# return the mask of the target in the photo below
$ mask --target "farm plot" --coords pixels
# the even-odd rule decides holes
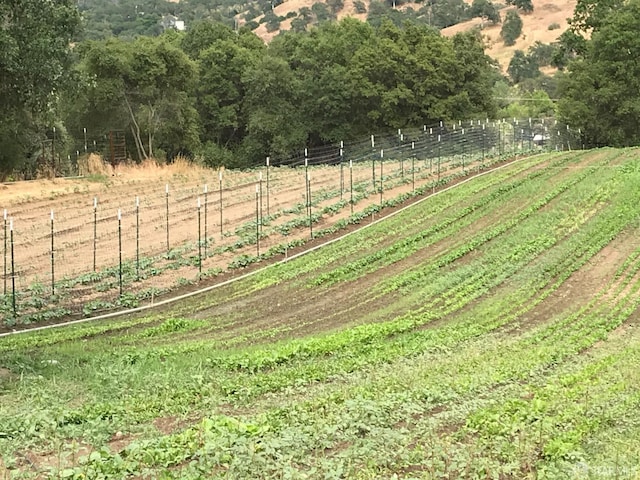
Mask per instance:
[[[640,245],[638,241],[638,150],[605,150],[534,156],[441,193],[321,249],[160,311],[111,321],[0,338],[0,453],[5,476],[20,478],[426,478],[638,478],[640,461],[640,375],[636,366],[640,360]]]
[[[502,158],[469,158],[464,166],[459,158],[449,157],[441,160],[376,160],[331,166],[311,166],[307,168],[274,167],[248,171],[213,171],[184,165],[181,170],[136,178],[125,175],[91,181],[61,180],[30,185],[30,193],[21,193],[22,185],[7,186],[1,197],[8,213],[4,228],[3,286],[3,319],[6,325],[23,324],[52,319],[76,312],[87,314],[116,306],[132,306],[149,301],[173,288],[187,284],[288,251],[309,239],[323,236],[410,196],[423,194],[460,177],[489,167]]]

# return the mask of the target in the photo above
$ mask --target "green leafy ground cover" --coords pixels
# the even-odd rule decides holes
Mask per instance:
[[[442,478],[637,478],[640,474],[640,322],[639,167],[637,150],[606,150],[539,155],[471,180],[308,255],[264,269],[253,276],[145,316],[0,338],[0,451],[5,478]]]

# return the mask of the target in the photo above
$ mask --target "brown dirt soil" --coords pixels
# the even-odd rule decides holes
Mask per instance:
[[[240,238],[233,233],[242,226],[255,221],[258,172],[226,171],[222,173],[222,224],[220,220],[220,192],[219,172],[185,164],[170,166],[149,164],[141,168],[121,167],[111,176],[94,183],[83,179],[62,179],[6,184],[0,186],[0,205],[4,205],[13,224],[16,288],[19,292],[35,284],[50,293],[51,271],[51,226],[50,211],[54,211],[54,264],[56,281],[66,278],[74,278],[93,271],[94,211],[96,239],[96,268],[116,267],[118,263],[118,210],[121,214],[122,262],[136,263],[136,230],[135,199],[139,197],[139,254],[141,258],[159,256],[166,252],[166,186],[169,185],[169,243],[171,248],[188,245],[181,258],[197,256],[198,223],[197,218],[197,198],[201,203],[201,230],[203,238],[206,224],[209,247],[203,262],[203,271],[214,269],[226,270],[231,261],[241,255],[255,255],[256,244],[212,256],[212,249],[232,245]],[[280,214],[263,226],[260,252],[293,239],[309,239],[309,227],[294,228],[286,237],[276,232],[274,227],[296,219],[305,218],[305,170],[286,167],[270,167],[268,195],[266,184],[266,169],[262,169],[262,201],[258,209],[263,216]],[[340,175],[338,166],[309,167],[312,198],[331,190],[335,194],[312,208],[314,212],[339,201]],[[165,289],[174,287],[180,278],[192,281],[198,278],[198,266],[191,264],[168,270],[157,276],[151,276],[126,287],[126,292],[140,291],[151,287]],[[91,282],[74,286],[72,303],[80,306],[96,298],[113,299],[117,297],[117,273],[109,280],[111,288],[104,292]],[[385,180],[383,198],[392,198],[412,190],[411,183],[401,183],[399,161],[388,161],[384,168]],[[353,183],[371,186],[371,164],[367,162],[353,165]],[[314,229],[326,228],[349,216],[351,211],[348,206],[331,215],[324,215]],[[416,165],[416,188],[435,177],[420,160]],[[354,213],[379,202],[379,195],[373,193],[354,204]],[[7,261],[7,289],[11,288],[10,263]],[[349,184],[349,173],[346,167],[343,174],[345,189]],[[306,247],[321,243],[327,239],[313,239]],[[153,266],[160,267],[167,261],[158,258]],[[344,191],[343,198],[348,201],[351,193]],[[221,281],[226,277],[220,274],[213,281]],[[207,185],[206,215],[204,185]],[[290,213],[297,204],[300,211]],[[254,235],[250,229],[245,235]]]
[[[21,471],[34,473],[38,479],[50,478],[50,474],[51,470],[60,470],[78,465],[79,458],[88,456],[93,451],[93,447],[89,445],[81,443],[70,443],[64,445],[59,452],[50,452],[38,453],[30,451],[23,453],[18,453],[17,456],[20,462]],[[4,470],[0,458],[0,474],[12,472],[9,470]]]
[[[355,310],[372,312],[367,321],[384,321],[396,315],[393,310],[394,302],[406,302],[401,292],[367,298],[352,295],[352,291],[364,291],[374,289],[379,278],[409,269],[447,249],[452,248],[451,239],[446,239],[416,252],[408,259],[390,264],[382,269],[383,275],[369,275],[355,279],[353,288],[344,284],[334,287],[305,289],[303,302],[298,291],[288,294],[283,294],[281,285],[267,288],[236,299],[229,303],[219,306],[206,307],[195,313],[194,318],[208,320],[219,327],[223,325],[224,335],[220,337],[220,333],[217,328],[215,333],[217,340],[232,339],[249,332],[281,330],[276,336],[270,335],[266,338],[252,336],[250,343],[272,342],[276,339],[297,337],[344,327]],[[462,243],[465,237],[478,229],[478,223],[484,223],[484,217],[462,229],[458,237]],[[394,242],[393,236],[388,236],[378,243],[376,248],[381,248]],[[509,209],[505,208],[489,223],[495,223],[508,214]],[[526,176],[532,169],[527,169],[518,176]],[[258,318],[250,313],[259,310],[261,314]],[[297,283],[304,284],[306,278],[298,278]],[[274,292],[279,292],[275,301]],[[202,335],[202,331],[198,332],[199,339]],[[246,312],[243,315],[233,312]]]

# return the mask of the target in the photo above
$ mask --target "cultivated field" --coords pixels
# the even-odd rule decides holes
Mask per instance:
[[[457,185],[307,255],[263,269],[244,279],[155,312],[119,320],[0,338],[0,478],[154,478],[315,479],[604,478],[635,479],[640,475],[640,334],[638,319],[640,276],[638,149],[536,154]]]
[[[421,196],[465,176],[476,173],[519,154],[528,154],[535,150],[524,129],[502,123],[486,126],[475,123],[464,128],[457,124],[445,135],[417,132],[416,141],[396,142],[372,151],[368,143],[363,151],[329,165],[288,166],[264,166],[251,171],[211,170],[181,162],[164,168],[150,163],[139,167],[123,167],[108,175],[95,175],[80,179],[62,179],[2,185],[0,206],[7,210],[3,229],[0,319],[7,326],[54,320],[72,314],[87,315],[117,307],[130,307],[154,301],[164,293],[266,259],[285,255],[311,238],[324,237],[346,226],[360,222],[411,197]],[[570,148],[558,134],[556,148]],[[529,120],[518,125],[531,129]]]

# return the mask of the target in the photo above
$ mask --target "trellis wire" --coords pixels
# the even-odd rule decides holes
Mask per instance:
[[[271,175],[273,166],[304,165],[306,215],[309,226],[310,237],[314,239],[314,201],[311,182],[312,166],[326,164],[335,165],[340,199],[346,191],[344,168],[349,167],[349,209],[354,214],[356,183],[361,187],[363,169],[359,168],[357,181],[354,169],[356,165],[365,166],[364,162],[372,161],[371,179],[374,192],[378,191],[380,205],[384,204],[384,192],[392,178],[403,180],[406,173],[405,160],[411,160],[411,189],[416,190],[416,174],[426,168],[436,173],[434,188],[442,181],[442,166],[446,172],[454,164],[466,170],[477,166],[479,171],[486,158],[504,155],[516,155],[534,150],[534,134],[541,135],[550,150],[564,150],[576,142],[574,133],[566,127],[540,122],[515,119],[511,121],[439,124],[415,129],[405,129],[389,135],[371,135],[366,141],[344,142],[318,149],[304,148],[299,156],[277,159],[266,157],[266,200],[267,218],[271,218],[270,199],[272,192]],[[84,224],[92,224],[79,219],[77,226],[61,224],[59,212],[51,213],[49,235],[43,236],[50,239],[51,271],[51,294],[57,298],[59,289],[64,295],[66,285],[72,279],[79,288],[108,288],[108,282],[102,274],[111,268],[110,259],[114,252],[107,247],[107,239],[114,236],[113,227],[109,227],[109,204],[101,202],[101,210],[106,213],[98,219],[98,196],[93,198],[93,238],[85,243],[93,246],[92,270],[96,276],[77,281],[65,276],[65,241],[58,240],[65,230],[81,229]],[[134,215],[126,216],[128,227],[124,226],[122,212],[118,208],[118,229],[117,288],[121,298],[129,287],[134,270],[136,281],[149,285],[162,284],[146,281],[150,261],[161,261],[150,257],[152,237],[141,237],[140,214],[140,197],[136,195]],[[21,270],[16,270],[16,253],[22,258],[25,254],[23,244],[14,244],[13,218],[4,209],[4,237],[3,294],[6,300],[8,292],[7,280],[11,277],[11,310],[14,317],[24,309],[31,288],[28,276],[29,266],[19,259]],[[169,183],[164,191],[165,225],[145,218],[145,226],[156,224],[161,234],[162,226],[166,229],[165,250],[169,253],[171,224],[189,214],[181,207],[179,195],[192,195],[174,187],[171,209],[169,203]],[[204,185],[204,205],[198,195],[197,270],[200,279],[208,252],[207,184]],[[264,178],[260,169],[256,190],[256,254],[260,256],[261,239],[269,223],[264,216]],[[223,170],[218,170],[220,234],[223,241],[223,195],[229,194],[229,205],[233,205],[234,197],[243,185],[233,185],[233,179],[227,188],[223,188]],[[193,250],[177,232],[173,247],[177,256]],[[145,244],[148,252],[142,267],[141,242]],[[204,206],[204,239],[201,230],[201,210]],[[126,258],[135,259],[135,270],[129,267]],[[132,243],[127,243],[134,231],[135,227],[135,253]],[[100,249],[98,253],[98,222],[101,226]],[[165,263],[174,257],[174,251],[170,256],[164,256]],[[424,160],[424,167],[416,165],[419,158]],[[11,272],[7,257],[11,252]],[[378,173],[375,161],[381,161]],[[71,249],[67,255],[76,253]],[[105,248],[101,248],[104,237]]]

